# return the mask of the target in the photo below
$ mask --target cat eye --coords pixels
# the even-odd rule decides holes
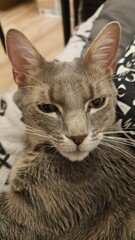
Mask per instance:
[[[58,109],[55,105],[49,104],[39,104],[38,107],[42,112],[48,113],[57,112],[58,110]]]
[[[88,107],[91,108],[98,108],[102,107],[105,101],[105,100],[104,96],[103,98],[99,98],[95,99],[90,102],[89,103]]]

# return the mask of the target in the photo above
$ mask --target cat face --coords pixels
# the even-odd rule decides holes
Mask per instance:
[[[95,66],[91,64],[91,66],[83,60],[77,60],[71,64],[65,63],[54,63],[50,64],[50,68],[52,68],[52,72],[49,73],[49,77],[45,78],[47,69],[43,71],[41,76],[37,76],[36,78],[41,80],[42,84],[37,84],[32,86],[22,88],[15,94],[15,100],[19,107],[22,111],[26,124],[34,128],[39,130],[42,137],[36,141],[34,140],[37,145],[40,142],[48,142],[53,146],[63,155],[71,160],[81,160],[100,143],[102,136],[102,132],[106,131],[114,123],[115,117],[115,98],[116,92],[112,84],[111,80],[108,79],[108,76]],[[25,101],[21,101],[23,97]]]
[[[68,159],[72,161],[79,161],[85,159],[91,151],[97,147],[101,141],[103,135],[113,124],[115,120],[115,113],[116,91],[111,80],[111,75],[113,71],[115,55],[118,46],[119,32],[119,25],[116,23],[112,23],[104,28],[90,48],[84,58],[76,60],[71,63],[46,62],[31,45],[27,39],[19,32],[15,30],[10,30],[7,37],[7,42],[9,57],[13,66],[13,73],[15,81],[18,84],[19,88],[15,96],[15,101],[23,114],[25,123],[29,126],[29,133],[34,134],[28,136],[33,145],[41,144],[47,146],[55,152],[55,150]],[[13,48],[13,31],[16,38],[18,48]],[[14,50],[19,57],[16,59],[12,57]],[[22,48],[25,52],[20,53]]]

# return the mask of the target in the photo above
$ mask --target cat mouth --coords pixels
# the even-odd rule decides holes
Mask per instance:
[[[82,161],[83,160],[88,156],[89,152],[90,151],[81,151],[78,147],[76,150],[69,152],[67,152],[61,151],[61,154],[68,159],[72,161]]]
[[[58,152],[63,156],[72,161],[81,161],[90,153],[87,151],[80,150],[80,147],[79,146],[75,147],[77,148],[71,151],[61,151],[59,148],[59,150],[50,144],[46,142],[43,143],[39,144],[38,143],[35,147],[34,151],[46,151],[44,152],[51,154],[49,153],[53,154],[57,152],[58,154]]]
[[[79,145],[78,146],[74,144],[75,145],[70,145],[68,149],[66,148],[68,147],[64,148],[58,148],[59,153],[68,159],[72,161],[82,161],[88,156],[90,152],[94,150],[100,143],[102,138],[102,136],[101,136],[95,139],[90,139],[86,141],[88,142],[84,143],[83,143]]]

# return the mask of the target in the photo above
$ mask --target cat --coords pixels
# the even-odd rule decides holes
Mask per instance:
[[[25,149],[21,152],[12,169],[9,180],[10,185],[9,190],[5,192],[1,190],[0,195],[0,240],[135,240],[135,161],[134,150],[130,148],[128,140],[122,140],[120,135],[121,131],[115,124],[117,91],[112,80],[115,67],[115,62],[120,36],[120,26],[118,22],[111,22],[104,27],[89,48],[83,58],[77,59],[70,63],[54,61],[49,63],[43,58],[22,33],[14,29],[8,30],[6,41],[8,54],[13,70],[13,76],[18,88],[14,96],[14,101],[22,112],[24,122],[27,128],[25,142]]]

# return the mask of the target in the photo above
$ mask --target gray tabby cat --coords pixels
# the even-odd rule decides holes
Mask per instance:
[[[120,25],[116,22],[112,22],[105,27],[99,34],[83,58],[74,60],[72,63],[48,62],[44,60],[23,34],[16,30],[10,30],[7,35],[7,47],[8,53],[13,69],[13,73],[14,79],[18,86],[18,90],[13,98],[22,112],[24,121],[27,127],[26,138],[26,147],[17,160],[11,172],[10,179],[10,188],[8,192],[0,191],[0,240],[131,240],[135,239],[135,159],[134,154],[128,146],[127,140],[122,140],[121,136],[117,137],[117,133],[121,132],[120,130],[116,131],[115,120],[115,109],[117,92],[112,81],[112,75],[114,71],[115,59],[118,47],[120,35]]]

